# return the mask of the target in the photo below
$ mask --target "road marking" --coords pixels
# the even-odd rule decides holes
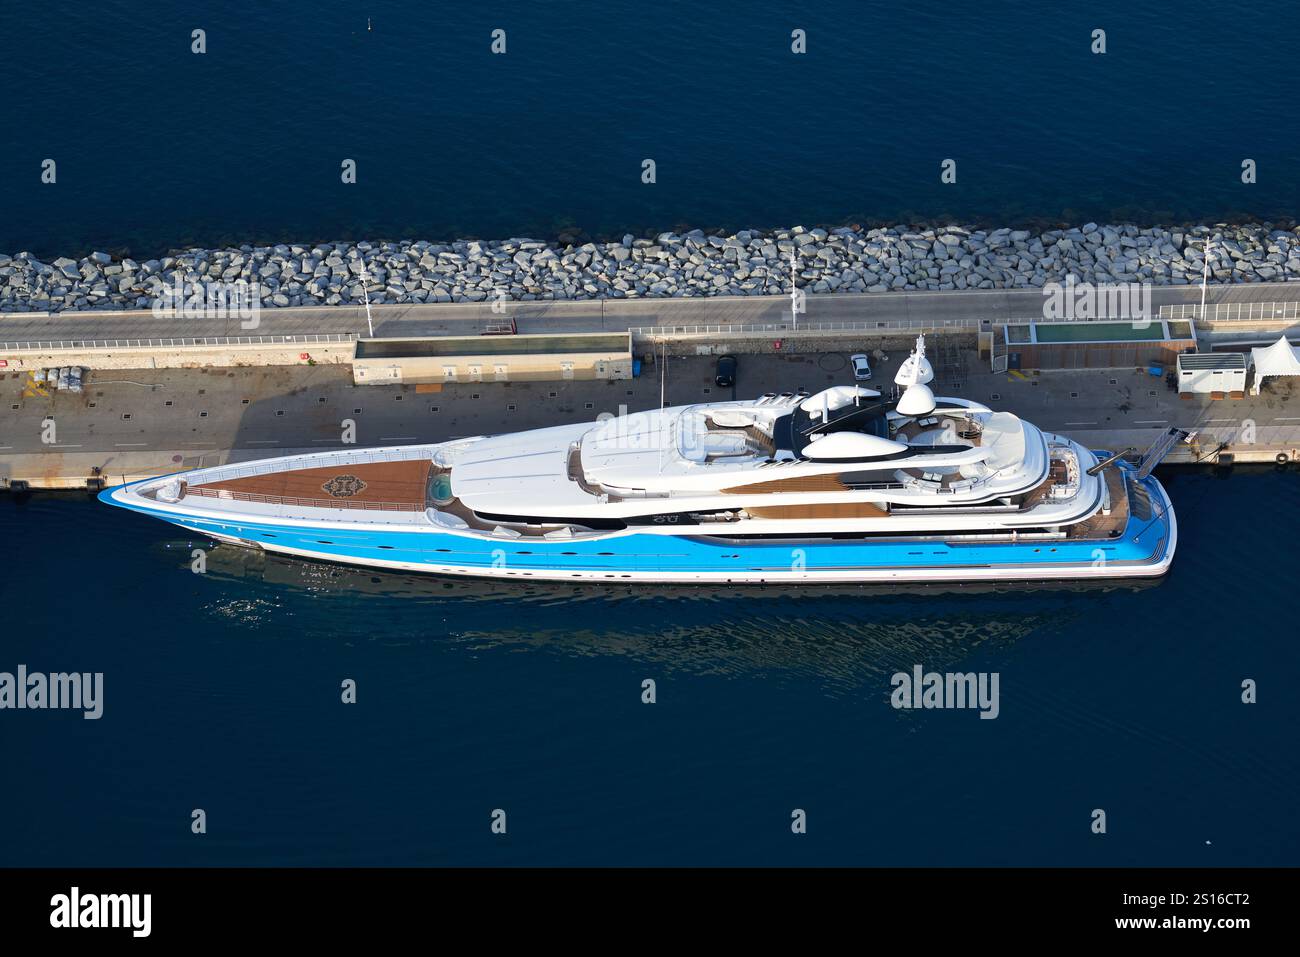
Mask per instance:
[[[1066,422],[1065,424],[1068,426],[1093,425],[1099,424],[1093,420],[1089,422]]]
[[[1279,422],[1296,421],[1300,421],[1300,417],[1281,417],[1273,420]]]
[[[1235,419],[1227,418],[1219,418],[1215,419],[1206,420],[1210,423],[1220,423],[1227,422],[1229,423],[1237,421]]]
[[[148,443],[116,443],[114,447],[146,447]]]
[[[249,445],[258,444],[279,444],[277,440],[248,440],[245,444]]]
[[[1163,424],[1167,422],[1167,420],[1139,420],[1134,422],[1134,424]]]

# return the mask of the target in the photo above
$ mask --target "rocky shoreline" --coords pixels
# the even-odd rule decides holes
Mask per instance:
[[[178,284],[258,282],[261,307],[362,304],[362,274],[372,303],[466,302],[734,296],[788,294],[792,253],[798,264],[798,285],[810,294],[915,290],[1029,288],[1073,278],[1079,283],[1199,284],[1206,239],[1211,239],[1210,279],[1216,284],[1300,280],[1300,227],[1286,231],[1262,225],[1173,227],[1089,225],[1040,231],[966,228],[795,228],[712,237],[698,230],[639,239],[627,234],[621,242],[560,245],[525,239],[490,241],[285,244],[208,250],[192,249],[141,262],[97,252],[81,260],[59,258],[46,265],[26,253],[0,256],[0,312],[147,309]]]

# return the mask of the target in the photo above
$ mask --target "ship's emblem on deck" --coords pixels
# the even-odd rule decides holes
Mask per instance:
[[[323,491],[336,498],[347,498],[357,495],[366,488],[367,484],[355,475],[346,474],[333,477],[321,486]]]

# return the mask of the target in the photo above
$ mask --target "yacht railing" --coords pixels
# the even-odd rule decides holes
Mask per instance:
[[[345,499],[307,498],[271,495],[201,487],[187,487],[186,496],[192,495],[214,499],[291,506],[336,509],[340,508],[379,511],[421,512],[425,510],[424,504],[389,502],[358,502]]]
[[[289,464],[301,461],[310,461],[310,467],[340,467],[377,462],[403,461],[430,458],[431,454],[427,446],[411,446],[387,449],[364,449],[342,452],[318,453],[264,460],[252,463],[218,466],[195,473],[203,483],[221,482],[291,470],[297,466]],[[193,494],[197,490],[191,487],[189,491]]]

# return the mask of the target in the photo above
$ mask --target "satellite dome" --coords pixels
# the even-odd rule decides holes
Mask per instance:
[[[913,384],[906,389],[896,406],[896,411],[902,415],[915,417],[927,415],[934,411],[936,403],[933,391],[925,384]]]

